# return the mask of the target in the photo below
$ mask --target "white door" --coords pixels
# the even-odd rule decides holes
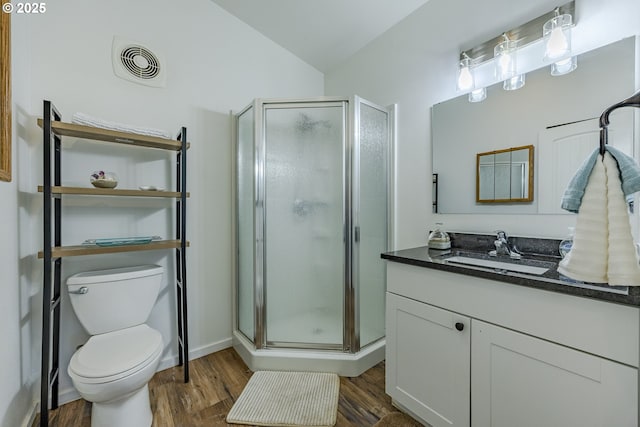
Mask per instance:
[[[561,209],[561,199],[569,182],[583,162],[593,151],[599,147],[600,132],[599,127],[599,119],[594,119],[558,126],[543,130],[539,133],[538,144],[538,170],[537,177],[538,213],[545,214],[552,214],[569,213]],[[633,157],[634,149],[633,145],[634,137],[634,111],[630,109],[621,109],[612,114],[608,134],[608,143]]]
[[[473,427],[637,427],[637,369],[539,339],[479,321],[472,320],[471,388],[472,400],[471,418]]]
[[[397,402],[434,427],[447,426],[469,426],[470,400],[470,319],[452,312],[387,292],[386,385],[386,392]]]

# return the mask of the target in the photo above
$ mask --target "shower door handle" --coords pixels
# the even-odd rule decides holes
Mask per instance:
[[[354,229],[354,240],[357,244],[360,240],[360,228],[359,226],[355,226]]]

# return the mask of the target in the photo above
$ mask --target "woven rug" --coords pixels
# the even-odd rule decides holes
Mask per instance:
[[[259,371],[254,373],[227,416],[227,423],[267,426],[307,426],[316,427],[333,426],[336,422],[340,382],[337,374],[327,373],[287,372],[273,371]]]

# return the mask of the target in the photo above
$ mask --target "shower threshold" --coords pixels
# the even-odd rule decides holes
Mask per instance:
[[[255,349],[252,343],[240,332],[234,330],[233,337],[233,346],[251,371],[271,370],[318,372],[329,372],[348,377],[356,377],[385,359],[385,339],[379,340],[363,348],[357,354],[345,353],[341,351],[298,349],[283,349],[279,348]]]

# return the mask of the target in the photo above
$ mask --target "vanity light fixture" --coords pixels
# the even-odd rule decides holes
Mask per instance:
[[[517,74],[517,50],[518,44],[516,40],[510,40],[506,33],[502,33],[503,41],[494,47],[495,69],[496,77],[503,82],[503,90],[516,90],[524,86],[525,82],[525,78],[524,74]]]
[[[470,90],[474,88],[474,77],[471,68],[472,59],[465,53],[467,52],[462,52],[461,57],[459,64],[459,68],[457,82],[457,87],[459,91],[465,92]]]
[[[543,26],[543,38],[545,42],[545,53],[543,59],[546,62],[554,62],[551,68],[551,75],[556,76],[563,75],[569,73],[577,68],[577,63],[576,58],[571,56],[571,29],[573,25],[573,16],[569,13],[560,14],[560,8],[554,9],[554,17],[545,22]]]
[[[545,48],[544,61],[554,61],[565,57],[571,53],[571,37],[572,17],[569,13],[560,15],[559,8],[554,9],[554,17],[545,22],[543,29],[543,35],[545,42]]]
[[[525,84],[525,74],[520,74],[508,79],[503,82],[503,89],[508,91],[512,90],[516,90],[522,88]]]
[[[458,91],[465,92],[469,92],[469,102],[480,102],[486,99],[486,88],[476,88],[474,72],[473,67],[474,63],[473,59],[468,56],[466,52],[462,52],[460,56],[459,69],[458,73],[457,86]]]
[[[469,102],[473,103],[480,102],[486,99],[487,95],[487,92],[485,87],[483,87],[478,89],[472,90],[469,94],[469,99],[468,97]]]
[[[502,36],[504,40],[495,46],[494,50],[495,66],[495,73],[497,78],[502,81],[512,78],[516,75],[517,57],[517,41],[513,40],[510,40],[505,32]]]
[[[571,72],[577,68],[577,57],[569,57],[569,58],[553,63],[551,67],[551,76],[558,76],[567,74]]]
[[[486,97],[486,90],[476,86],[485,86],[496,81],[502,81],[504,90],[515,90],[525,85],[525,75],[517,68],[517,62],[523,62],[528,70],[532,68],[531,64],[551,63],[551,74],[555,76],[569,73],[577,68],[577,61],[571,51],[571,31],[574,24],[575,0],[573,0],[520,26],[507,31],[496,37],[461,53],[458,71],[457,87],[460,92],[469,92],[469,102],[478,102]],[[527,54],[529,57],[517,61],[517,56]],[[485,70],[491,73],[491,69],[495,69],[495,74],[492,78]],[[495,62],[488,67],[483,66],[490,61]]]

